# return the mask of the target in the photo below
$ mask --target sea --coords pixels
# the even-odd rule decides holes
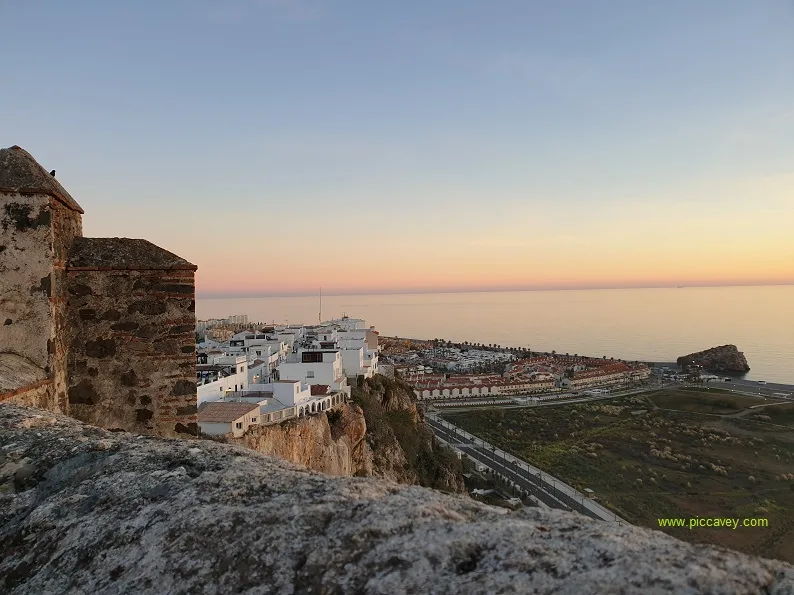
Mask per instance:
[[[249,320],[275,323],[310,324],[344,315],[365,319],[368,325],[374,325],[382,335],[426,339],[434,338],[529,348],[533,350],[642,361],[674,362],[679,356],[724,344],[735,344],[745,355],[751,368],[745,379],[794,384],[794,285],[781,286],[652,288],[648,289],[557,290],[492,292],[322,296],[322,314],[318,297],[198,298],[195,312],[199,319],[227,317],[232,314],[248,314]]]

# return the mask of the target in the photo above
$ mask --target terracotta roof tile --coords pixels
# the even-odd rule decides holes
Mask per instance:
[[[217,401],[215,402],[206,402],[202,404],[198,411],[197,416],[199,422],[214,423],[230,423],[242,417],[248,413],[259,408],[258,404],[254,403]]]

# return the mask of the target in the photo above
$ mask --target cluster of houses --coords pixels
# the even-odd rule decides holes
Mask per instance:
[[[427,343],[424,349],[414,350],[407,350],[396,354],[391,348],[389,358],[394,361],[397,370],[407,370],[419,366],[427,366],[432,369],[441,369],[456,373],[469,373],[481,371],[515,360],[516,356],[512,353],[504,351],[457,347],[437,347]]]
[[[255,330],[246,329],[232,334],[226,342],[209,338],[211,327],[204,326],[205,337],[197,346],[197,379],[198,423],[203,434],[242,436],[251,426],[275,423],[328,410],[347,401],[350,395],[350,383],[362,378],[369,378],[378,372],[379,358],[378,332],[372,327],[366,327],[364,320],[345,317],[312,326],[297,325],[263,326]]]
[[[650,368],[644,364],[574,356],[542,355],[518,360],[509,364],[504,374],[483,374],[465,375],[435,374],[426,366],[418,364],[405,367],[395,366],[395,370],[412,386],[418,399],[453,399],[501,396],[507,397],[564,391],[589,391],[637,383],[647,379],[651,374]]]

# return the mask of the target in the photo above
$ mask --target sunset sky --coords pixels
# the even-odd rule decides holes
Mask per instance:
[[[489,1],[175,0],[122,3],[101,1],[47,2],[0,2],[2,77],[0,146],[21,145],[56,175],[85,210],[84,235],[144,237],[196,263],[199,295],[248,295],[409,291],[794,283],[794,5],[790,0],[638,2],[634,0]]]

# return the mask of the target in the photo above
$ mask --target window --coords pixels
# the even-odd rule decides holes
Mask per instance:
[[[243,427],[243,423],[241,422],[237,422],[235,425],[237,429],[242,429]]]
[[[251,419],[251,423],[257,423],[257,419],[256,417],[252,417]]]
[[[314,371],[307,371],[306,373],[306,377],[309,378],[314,378],[315,376]]]
[[[302,352],[302,363],[322,363],[323,359],[323,355],[322,352]]]

